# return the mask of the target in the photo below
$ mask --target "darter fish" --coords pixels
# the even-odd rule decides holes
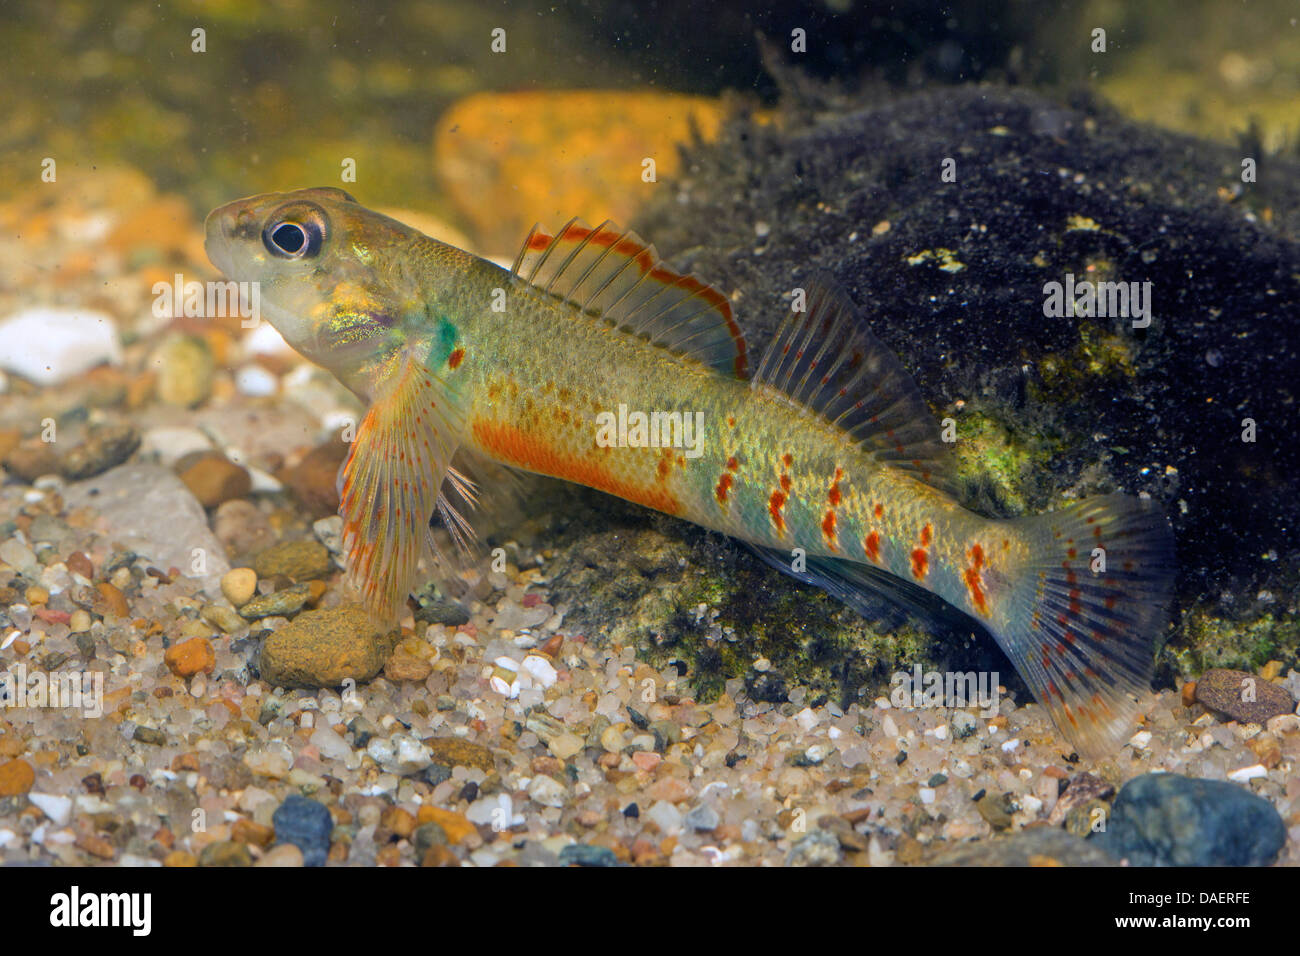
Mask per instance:
[[[339,476],[346,557],[350,574],[376,618],[394,620],[413,591],[443,563],[429,525],[436,511],[456,539],[473,537],[466,512],[476,496],[473,475],[461,462],[477,458],[577,482],[741,539],[782,568],[865,611],[882,591],[908,604],[927,591],[980,622],[991,633],[1067,739],[1080,751],[1095,756],[1114,750],[1130,732],[1153,673],[1153,646],[1165,626],[1174,566],[1171,530],[1157,505],[1123,493],[1095,497],[1036,518],[988,519],[960,506],[947,447],[920,393],[895,356],[865,328],[848,296],[827,279],[808,283],[804,310],[791,310],[755,366],[725,295],[699,280],[670,269],[640,237],[606,223],[594,229],[574,220],[552,235],[534,228],[509,271],[365,208],[340,189],[319,188],[247,198],[215,209],[205,222],[208,257],[232,280],[259,282],[263,313],[295,350],[332,373],[368,407]]]

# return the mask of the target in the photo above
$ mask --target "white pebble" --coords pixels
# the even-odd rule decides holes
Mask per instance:
[[[40,809],[49,820],[57,826],[64,826],[70,818],[73,807],[73,800],[67,796],[30,792],[27,796],[29,801]]]
[[[920,800],[923,805],[929,805],[934,803],[936,793],[935,789],[927,787],[923,787],[918,790]]]
[[[122,349],[112,315],[95,310],[34,307],[19,312],[0,322],[0,340],[6,344],[0,355],[0,367],[41,385],[59,384],[103,363],[121,364]]]
[[[1152,732],[1143,730],[1136,733],[1130,738],[1129,743],[1136,749],[1146,749],[1152,738]]]
[[[279,384],[277,377],[268,370],[256,364],[242,366],[235,374],[235,384],[238,391],[245,396],[260,397],[275,395]]]
[[[1240,783],[1244,783],[1257,778],[1266,777],[1268,772],[1266,768],[1260,764],[1256,764],[1249,766],[1240,768],[1228,774],[1228,779]]]

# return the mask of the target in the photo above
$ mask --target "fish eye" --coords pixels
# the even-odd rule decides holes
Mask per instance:
[[[324,219],[318,210],[311,209],[296,209],[291,211],[283,210],[269,221],[263,232],[263,242],[266,249],[274,256],[287,259],[312,258],[318,253],[325,235]]]

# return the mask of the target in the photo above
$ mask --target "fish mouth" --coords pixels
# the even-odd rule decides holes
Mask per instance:
[[[212,210],[205,219],[205,251],[210,262],[225,275],[233,277],[234,260],[231,249],[231,243],[228,226],[232,219],[230,204]]]

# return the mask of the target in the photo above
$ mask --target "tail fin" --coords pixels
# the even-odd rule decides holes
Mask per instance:
[[[1120,493],[1088,499],[1061,511],[1015,520],[1031,549],[1020,580],[1014,588],[1006,625],[994,635],[1063,735],[1082,754],[1095,757],[1115,752],[1131,731],[1142,701],[1149,693],[1154,666],[1155,643],[1165,628],[1174,575],[1173,534],[1158,505]]]

